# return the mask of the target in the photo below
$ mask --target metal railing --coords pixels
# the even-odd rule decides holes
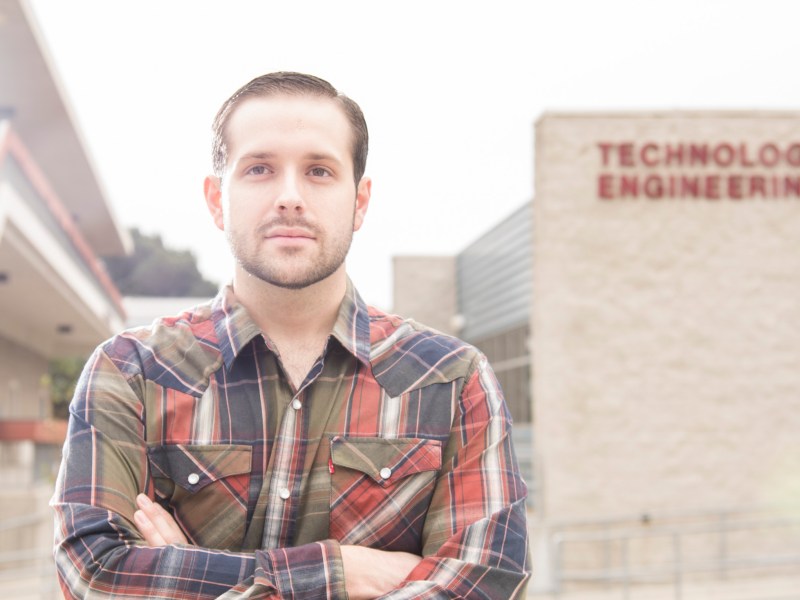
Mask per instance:
[[[773,572],[779,568],[792,567],[791,574],[800,573],[800,518],[793,516],[778,516],[762,518],[742,518],[734,511],[698,515],[699,524],[678,524],[644,528],[614,529],[607,524],[605,530],[586,532],[559,532],[552,535],[554,592],[563,592],[565,584],[576,583],[618,588],[624,600],[629,600],[632,587],[642,584],[668,584],[675,600],[683,599],[686,580],[690,577],[703,577],[724,580],[736,574]],[[574,551],[571,560],[567,548],[571,546],[583,546],[583,552]],[[765,540],[764,535],[773,538]]]
[[[27,598],[37,597],[41,600],[50,600],[57,597],[57,589],[54,564],[51,547],[37,546],[37,542],[40,538],[41,527],[52,527],[52,517],[49,513],[18,516],[0,521],[0,542],[5,549],[0,552],[0,598],[19,597],[21,593]],[[17,547],[29,541],[30,547]]]

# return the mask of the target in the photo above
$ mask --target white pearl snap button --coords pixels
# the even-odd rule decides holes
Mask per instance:
[[[187,479],[189,484],[193,485],[198,483],[200,479],[199,475],[196,473],[192,473],[188,475]]]
[[[291,405],[294,410],[298,410],[301,409],[302,405],[301,401],[296,398],[292,401]]]
[[[279,492],[279,497],[283,500],[287,500],[290,496],[290,492],[288,488],[281,488]]]
[[[387,479],[391,476],[392,472],[390,468],[385,467],[380,470],[380,475],[382,479]]]

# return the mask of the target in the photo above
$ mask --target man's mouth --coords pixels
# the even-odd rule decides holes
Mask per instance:
[[[275,227],[267,231],[265,237],[269,239],[277,238],[280,239],[315,239],[315,235],[310,231],[308,229],[296,227]]]

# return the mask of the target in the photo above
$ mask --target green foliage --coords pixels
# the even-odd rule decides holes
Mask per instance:
[[[154,296],[214,296],[217,291],[217,285],[205,279],[199,271],[195,256],[188,250],[175,250],[164,246],[160,236],[144,234],[134,227],[131,231],[135,249],[131,255],[122,257],[108,257],[104,259],[109,274],[122,295]]]
[[[53,417],[57,419],[68,419],[68,406],[74,394],[77,381],[86,361],[86,357],[71,357],[69,358],[58,358],[50,361],[49,372],[46,379],[46,384],[50,391],[50,395],[53,411]]]
[[[108,257],[104,259],[107,271],[122,295],[159,296],[214,296],[217,291],[217,285],[205,279],[199,271],[194,255],[190,251],[165,248],[159,235],[147,235],[134,228],[131,233],[135,248],[131,255],[123,257]],[[87,357],[54,358],[50,363],[49,371],[43,382],[49,390],[54,418],[68,419],[68,408],[74,394],[76,385]]]

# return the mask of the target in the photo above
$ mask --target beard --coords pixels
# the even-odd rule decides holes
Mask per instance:
[[[323,234],[319,228],[301,219],[275,219],[259,227],[255,240],[263,240],[265,233],[273,227],[302,227],[312,232],[317,242],[315,256],[304,256],[305,250],[297,248],[285,248],[274,254],[266,255],[263,251],[259,252],[257,241],[254,247],[250,247],[242,236],[228,228],[226,234],[233,254],[237,262],[248,274],[276,287],[293,290],[300,290],[315,284],[329,277],[339,269],[344,262],[352,242],[353,232],[352,225],[341,235],[330,237]]]

